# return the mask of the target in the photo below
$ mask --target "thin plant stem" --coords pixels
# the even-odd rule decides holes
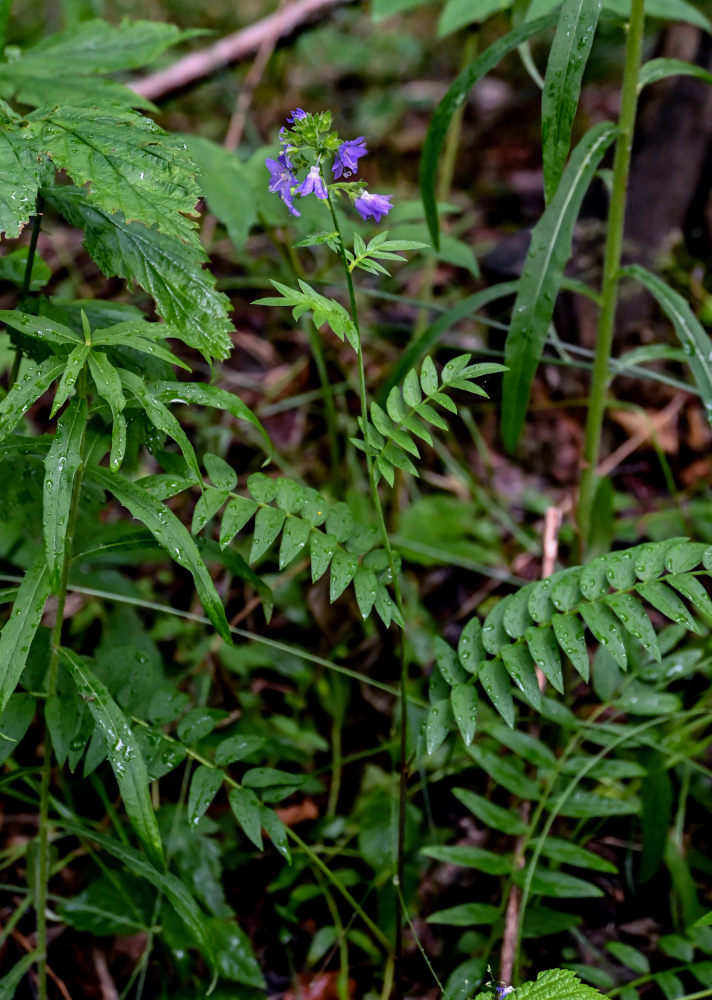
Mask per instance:
[[[38,855],[36,901],[37,925],[37,947],[39,951],[37,993],[38,1000],[47,1000],[47,930],[46,915],[50,869],[50,841],[49,818],[50,787],[52,767],[52,740],[45,716],[44,735],[44,755],[41,772],[38,830]],[[69,560],[77,519],[82,478],[85,437],[84,432],[80,445],[80,462],[73,486],[64,545],[65,556],[57,594],[56,617],[51,636],[51,648],[48,672],[47,697],[51,698],[56,692],[64,612],[68,587]],[[79,392],[84,390],[80,379]]]
[[[362,342],[354,287],[345,252],[345,247],[339,221],[331,198],[327,191],[327,198],[335,230],[338,235],[339,251],[348,289],[352,318],[356,332],[359,387],[367,469],[372,498],[382,541],[387,557],[396,605],[400,616],[404,621],[404,611],[400,583],[376,481],[373,459],[368,442],[368,399],[366,387]],[[400,890],[403,885],[405,850],[406,797],[409,765],[407,754],[407,695],[408,665],[404,632],[400,632],[400,667],[399,704],[400,718],[398,818],[396,857],[396,868],[394,879],[396,890],[396,922],[395,959],[397,967],[403,952],[402,913]],[[395,994],[398,999],[402,994],[402,985],[396,968],[395,983]]]
[[[26,297],[30,292],[33,267],[42,220],[43,199],[40,194],[37,199],[36,210],[33,220],[31,235],[21,289],[21,297]],[[17,346],[8,382],[8,391],[13,387],[17,380],[19,373],[22,357],[22,350]],[[0,7],[0,19],[3,11]],[[0,21],[0,31],[2,31],[2,25]]]
[[[626,195],[636,114],[638,75],[642,51],[645,0],[632,0],[631,13],[628,29],[619,121],[619,135],[616,143],[601,297],[601,303],[591,388],[587,412],[583,458],[584,465],[580,488],[578,511],[578,523],[583,554],[588,544],[596,483],[595,471],[599,458],[602,429],[609,379],[609,367],[615,324],[626,206]]]

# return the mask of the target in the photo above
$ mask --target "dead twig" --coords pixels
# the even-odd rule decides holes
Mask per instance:
[[[208,76],[220,68],[243,59],[250,54],[259,50],[264,40],[285,37],[313,16],[345,2],[345,0],[297,0],[287,7],[225,37],[207,48],[191,53],[165,68],[128,84],[135,92],[150,100],[155,100]]]

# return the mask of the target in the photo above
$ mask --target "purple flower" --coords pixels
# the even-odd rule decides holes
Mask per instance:
[[[335,155],[335,159],[332,169],[335,178],[340,178],[343,174],[347,177],[356,172],[358,168],[357,160],[368,153],[365,143],[364,137],[358,137],[357,139],[344,141],[340,146]]]
[[[291,170],[287,155],[283,151],[277,160],[268,157],[265,162],[270,174],[269,191],[279,195],[292,215],[299,216],[300,214],[293,206],[292,188],[297,182],[295,177]]]
[[[371,217],[377,222],[394,207],[390,204],[391,195],[384,196],[370,193],[365,190],[361,195],[354,200],[354,206],[364,221]]]
[[[308,172],[307,176],[298,189],[299,196],[304,197],[313,192],[317,198],[325,200],[327,197],[327,191],[318,165],[313,165]]]
[[[286,119],[288,123],[293,123],[297,120],[302,119],[306,117],[306,112],[300,108],[296,108],[287,119]]]
[[[503,998],[514,992],[514,988],[511,986],[500,986],[496,988],[497,996],[498,1000],[503,1000]]]

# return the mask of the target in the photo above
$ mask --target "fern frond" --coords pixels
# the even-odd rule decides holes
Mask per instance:
[[[633,638],[651,659],[661,662],[661,649],[654,625],[645,609],[645,604],[678,625],[697,633],[702,631],[687,605],[712,624],[712,602],[699,578],[712,576],[712,546],[674,537],[663,542],[647,543],[600,557],[586,565],[563,570],[542,581],[531,583],[501,600],[481,623],[475,617],[465,625],[456,652],[440,639],[435,650],[438,674],[447,684],[449,692],[430,687],[436,692],[426,725],[426,738],[430,754],[441,744],[456,724],[467,746],[473,741],[477,701],[476,680],[482,685],[497,711],[511,728],[514,722],[513,684],[534,709],[540,710],[542,703],[535,670],[539,668],[556,691],[563,692],[562,652],[585,682],[590,678],[587,635],[605,648],[620,669],[628,669],[627,640]]]
[[[214,485],[205,488],[194,509],[192,528],[193,535],[199,533],[224,506],[219,537],[221,547],[225,548],[253,521],[249,563],[257,562],[279,541],[279,568],[284,569],[300,555],[309,554],[312,582],[316,582],[329,570],[329,596],[331,604],[340,597],[349,585],[353,585],[356,599],[362,618],[367,618],[374,608],[387,627],[393,622],[403,628],[403,621],[389,592],[390,574],[386,552],[377,546],[378,532],[374,527],[357,522],[347,504],[341,502],[331,505],[316,491],[286,478],[272,478],[258,472],[247,479],[247,495],[236,493],[227,484],[226,464],[216,465],[216,456],[205,456],[205,462]]]
[[[435,406],[456,414],[457,407],[448,394],[451,390],[459,389],[488,399],[487,393],[472,380],[488,374],[505,371],[504,366],[496,363],[484,363],[469,365],[470,355],[466,354],[454,358],[444,366],[440,378],[431,358],[425,357],[419,376],[414,368],[407,375],[402,386],[394,386],[388,395],[385,412],[374,400],[370,408],[370,420],[365,428],[359,418],[362,439],[352,439],[354,444],[362,451],[370,450],[373,457],[377,480],[382,476],[393,487],[395,469],[401,469],[417,476],[418,472],[411,457],[419,458],[420,454],[414,438],[419,438],[432,446],[432,439],[428,424],[446,432],[449,426]]]

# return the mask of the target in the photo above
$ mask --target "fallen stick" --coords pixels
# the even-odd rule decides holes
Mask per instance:
[[[242,59],[259,49],[265,38],[277,39],[288,35],[296,28],[315,14],[341,4],[346,0],[298,0],[247,27],[230,34],[209,47],[185,56],[166,68],[131,82],[129,86],[137,93],[150,100],[154,100],[205,77],[222,67]]]

